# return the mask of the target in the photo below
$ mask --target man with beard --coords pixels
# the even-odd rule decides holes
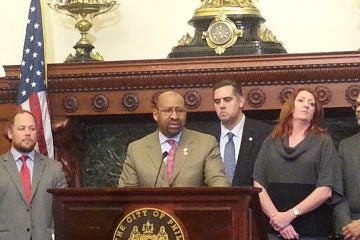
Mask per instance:
[[[123,170],[119,180],[119,187],[193,187],[200,186],[223,187],[230,186],[225,173],[216,139],[212,136],[191,130],[185,128],[186,118],[186,110],[183,97],[177,93],[170,90],[159,95],[154,105],[153,112],[153,117],[158,126],[157,130],[141,139],[129,144],[125,161],[123,166]]]
[[[242,87],[237,83],[230,80],[226,80],[219,82],[213,86],[213,95],[214,107],[220,122],[220,126],[215,129],[212,134],[219,140],[221,154],[224,161],[226,174],[228,175],[229,179],[233,186],[252,186],[253,182],[252,178],[255,160],[264,140],[270,133],[272,129],[272,126],[266,123],[248,118],[243,112],[243,108],[245,103],[245,99],[242,94]]]
[[[20,111],[14,115],[10,122],[7,132],[7,136],[11,140],[12,146],[8,152],[0,156],[0,239],[5,240],[51,240],[53,234],[52,195],[46,191],[50,188],[61,188],[67,186],[64,173],[61,165],[58,161],[52,160],[34,150],[37,140],[37,130],[35,117],[29,111]]]
[[[351,239],[353,240],[360,239],[360,168],[360,149],[359,145],[360,141],[360,132],[350,137],[342,140],[339,145],[338,151],[342,161],[342,167],[344,191],[346,201],[342,201],[335,209],[335,222],[338,231],[341,226],[342,227],[341,232],[346,240]],[[360,127],[360,94],[359,94],[353,107],[356,117],[357,123]]]

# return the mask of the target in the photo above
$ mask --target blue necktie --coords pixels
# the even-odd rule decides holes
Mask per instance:
[[[227,175],[230,182],[232,182],[234,174],[236,164],[235,157],[235,146],[233,140],[233,138],[234,134],[230,132],[226,135],[228,135],[228,141],[225,146],[224,151],[224,159],[225,171]]]

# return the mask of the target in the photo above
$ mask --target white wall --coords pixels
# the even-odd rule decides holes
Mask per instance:
[[[193,15],[195,9],[200,6],[200,0],[118,0],[120,7],[110,14],[100,16],[93,21],[94,26],[90,31],[88,38],[93,42],[96,48],[94,50],[102,54],[105,60],[124,60],[165,58],[173,46],[177,46],[177,41],[187,32],[192,35],[193,29],[187,23]],[[257,0],[262,16],[267,20],[266,25],[277,37],[282,42],[289,53],[343,51],[352,51],[360,48],[360,7],[359,0]],[[18,65],[21,60],[25,28],[30,0],[1,1],[3,11],[0,15],[0,76],[5,76],[1,65]],[[71,48],[81,36],[74,27],[75,22],[72,18],[56,13],[45,5],[45,13],[46,49],[49,63],[58,63],[63,62],[67,55],[75,51]]]

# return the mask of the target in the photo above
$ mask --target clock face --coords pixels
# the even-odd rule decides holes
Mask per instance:
[[[209,37],[212,42],[218,45],[222,45],[226,43],[231,39],[232,35],[232,31],[229,25],[225,22],[216,22],[210,26],[208,30],[209,32]]]

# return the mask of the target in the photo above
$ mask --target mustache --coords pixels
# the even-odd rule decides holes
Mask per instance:
[[[177,123],[181,123],[183,121],[179,120],[170,120],[169,122],[170,124]]]

